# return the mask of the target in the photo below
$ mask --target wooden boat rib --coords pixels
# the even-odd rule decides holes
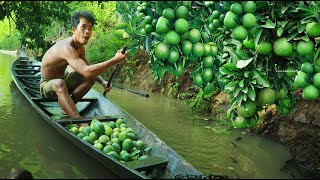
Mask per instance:
[[[65,137],[89,155],[104,165],[109,169],[117,174],[122,178],[147,179],[151,178],[160,179],[172,179],[181,177],[198,178],[207,178],[189,163],[142,124],[132,116],[98,92],[92,89],[77,103],[77,108],[83,118],[76,119],[65,117],[57,120],[54,115],[59,113],[61,109],[58,102],[47,100],[40,97],[39,89],[40,73],[40,62],[25,56],[21,56],[11,65],[11,73],[14,81],[17,86],[31,104],[42,117]],[[140,139],[144,141],[148,147],[151,147],[150,158],[124,163],[107,155],[89,143],[76,136],[65,127],[68,124],[83,122],[89,122],[94,118],[98,118],[100,122],[107,121],[114,121],[119,117],[123,118],[128,126],[134,130]],[[148,172],[145,174],[140,172],[142,171]]]

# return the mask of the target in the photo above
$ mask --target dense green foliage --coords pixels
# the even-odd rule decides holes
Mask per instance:
[[[0,30],[0,49],[12,50],[16,50],[19,48],[20,44],[21,35],[15,28],[15,24],[12,24],[12,27],[10,27],[9,20],[7,19],[2,20],[4,21],[0,21],[0,25],[1,29]]]
[[[164,78],[166,73],[172,74],[177,77],[187,75],[191,77],[195,86],[201,89],[196,100],[191,101],[194,105],[200,107],[203,101],[217,90],[221,90],[227,93],[230,98],[231,107],[228,112],[228,116],[236,127],[240,128],[253,126],[257,123],[258,111],[269,105],[275,104],[281,114],[286,115],[292,111],[295,105],[296,99],[292,92],[300,88],[309,93],[303,93],[303,99],[312,100],[319,98],[319,91],[312,82],[316,72],[312,69],[319,69],[320,61],[320,51],[317,39],[320,35],[319,3],[312,1],[277,2],[273,1],[165,1],[149,2],[145,1],[131,2],[120,1],[117,10],[122,18],[116,31],[124,37],[129,36],[134,39],[133,44],[137,47],[142,44],[150,56],[149,62],[151,66],[154,79],[160,81]],[[306,61],[310,63],[303,66]]]
[[[89,60],[93,63],[100,62],[113,57],[115,53],[127,43],[129,39],[118,38],[113,35],[111,31],[114,27],[117,21],[116,12],[116,2],[114,1],[107,2],[95,1],[85,1],[57,2],[53,1],[43,2],[39,1],[31,2],[24,2],[12,1],[14,2],[0,1],[0,21],[1,25],[0,34],[0,49],[16,50],[22,44],[33,51],[40,56],[51,46],[56,42],[71,35],[71,31],[70,16],[73,11],[84,10],[91,12],[97,20],[91,40],[87,46],[87,55]]]

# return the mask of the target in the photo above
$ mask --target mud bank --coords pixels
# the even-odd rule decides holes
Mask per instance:
[[[273,140],[281,143],[289,147],[294,161],[297,165],[300,172],[305,178],[320,178],[320,105],[319,101],[306,101],[301,99],[298,102],[294,111],[288,116],[283,116],[276,114],[268,119],[267,119],[260,132],[262,136],[269,138]]]

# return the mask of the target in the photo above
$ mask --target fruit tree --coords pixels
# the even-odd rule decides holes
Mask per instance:
[[[308,100],[315,100],[319,97],[320,67],[320,51],[317,39],[320,35],[319,3],[315,1],[283,1],[279,2],[273,1],[144,1],[133,2],[128,1],[117,2],[117,11],[119,15],[117,30],[119,36],[132,37],[132,49],[143,48],[150,54],[149,59],[154,79],[161,81],[165,73],[170,73],[177,77],[182,75],[184,71],[189,70],[188,75],[193,79],[194,85],[203,90],[206,94],[210,94],[219,89],[227,93],[230,98],[230,108],[227,114],[235,127],[241,128],[255,126],[259,117],[257,112],[266,106],[275,104],[279,112],[284,115],[288,115],[295,107],[296,99],[292,92],[298,89],[303,90],[302,97]]]

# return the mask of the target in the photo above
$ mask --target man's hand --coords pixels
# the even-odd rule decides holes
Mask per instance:
[[[123,55],[121,51],[123,50],[121,48],[115,55],[113,59],[115,60],[113,61],[117,61],[115,62],[119,63],[123,61],[124,61],[128,54],[128,52],[124,54]]]
[[[112,83],[111,82],[109,87],[107,84],[109,83],[106,81],[105,80],[102,84],[105,90],[105,92],[109,92],[110,91],[112,87]]]

